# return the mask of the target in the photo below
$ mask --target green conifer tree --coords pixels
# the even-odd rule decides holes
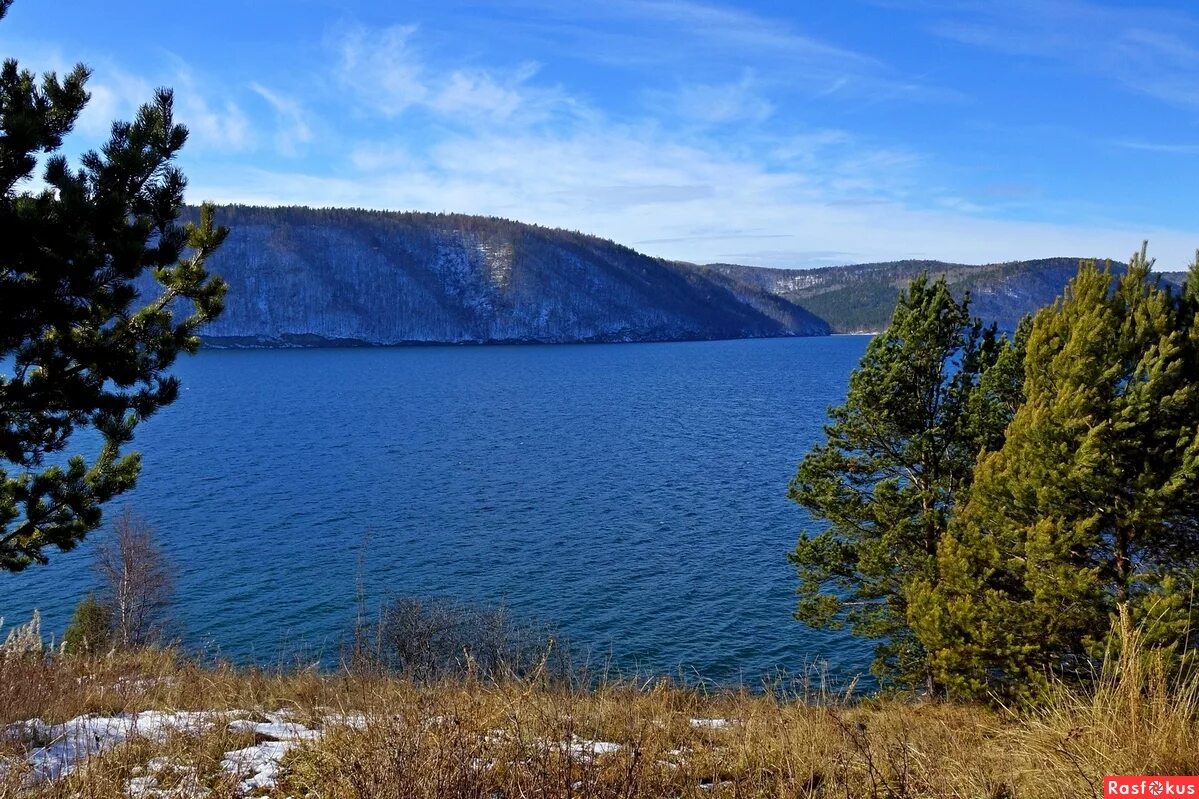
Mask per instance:
[[[849,628],[856,635],[880,640],[873,671],[885,682],[938,690],[927,667],[923,647],[911,633],[908,621],[908,587],[918,579],[936,583],[936,553],[956,501],[970,484],[973,465],[980,449],[997,443],[1019,399],[1021,379],[1019,346],[969,316],[969,297],[958,303],[942,278],[932,283],[920,276],[901,293],[888,330],[873,339],[851,379],[845,404],[830,410],[831,422],[825,429],[826,441],[806,455],[790,485],[790,497],[827,526],[820,533],[804,533],[789,558],[799,574],[797,619],[819,629]]]
[[[1195,257],[1188,269],[1187,275],[1183,284],[1182,295],[1183,311],[1186,316],[1183,321],[1193,321],[1193,314],[1199,313],[1199,250],[1196,250]]]
[[[10,58],[0,68],[0,570],[15,570],[46,561],[46,547],[68,549],[101,523],[101,504],[132,487],[141,465],[136,453],[122,453],[138,422],[177,398],[178,381],[167,373],[179,353],[198,349],[197,329],[220,312],[226,284],[205,272],[204,261],[221,243],[227,231],[214,226],[211,207],[201,210],[199,225],[180,225],[185,178],[171,162],[186,140],[187,130],[173,122],[171,91],[160,90],[131,123],[114,123],[108,144],[81,157],[82,168],[73,172],[58,151],[87,101],[88,71],[80,64],[61,81],[51,72],[39,82]],[[87,426],[100,432],[103,444],[90,464],[82,456],[62,457],[73,432]],[[139,297],[134,281],[148,270],[157,280],[161,291],[147,301]],[[41,188],[20,190],[31,177],[40,157],[44,159]],[[12,0],[0,0],[1,18]]]
[[[915,588],[908,616],[938,678],[957,695],[1034,698],[1052,674],[1090,673],[1091,659],[1103,649],[1118,603],[1163,608],[1162,592],[1177,592],[1196,565],[1195,511],[1199,488],[1199,369],[1183,303],[1155,279],[1143,248],[1122,276],[1085,262],[1056,304],[1037,313],[1028,334],[1023,405],[1015,412],[1001,448],[980,458],[969,497],[939,549],[938,583],[926,579]]]
[[[66,653],[76,655],[93,655],[103,654],[111,645],[114,637],[112,608],[102,602],[90,593],[79,602],[64,633],[63,644]]]

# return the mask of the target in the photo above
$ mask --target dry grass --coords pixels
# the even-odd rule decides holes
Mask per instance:
[[[1033,712],[885,699],[807,702],[741,692],[707,694],[661,682],[613,684],[583,691],[529,679],[490,683],[459,679],[428,686],[380,677],[302,671],[284,674],[199,666],[165,651],[96,660],[20,657],[0,661],[0,725],[35,717],[56,723],[87,713],[133,712],[147,709],[273,711],[285,709],[312,726],[335,714],[362,713],[365,725],[329,728],[323,738],[290,751],[272,796],[311,797],[806,797],[1059,797],[1102,796],[1101,777],[1113,773],[1199,773],[1199,691],[1194,681],[1172,685],[1159,661],[1130,646],[1087,694],[1063,689],[1049,705]],[[253,735],[216,726],[204,734],[175,734],[162,741],[134,740],[90,761],[65,779],[20,795],[56,797],[120,797],[156,756],[170,759],[158,783],[178,796],[238,796],[237,781],[219,767],[224,753],[254,743]],[[14,770],[0,786],[0,797],[18,796],[20,775]],[[0,742],[0,757],[23,758],[21,741]],[[728,724],[695,723],[704,719],[724,719]]]

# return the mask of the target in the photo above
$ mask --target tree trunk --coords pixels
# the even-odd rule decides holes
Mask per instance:
[[[1125,603],[1129,600],[1132,565],[1130,552],[1132,537],[1131,530],[1118,526],[1115,532],[1114,553],[1114,567],[1116,582],[1116,598],[1119,603]]]

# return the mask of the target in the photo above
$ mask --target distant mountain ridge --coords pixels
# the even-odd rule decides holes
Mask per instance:
[[[972,297],[971,311],[985,321],[997,323],[1001,329],[1013,330],[1023,316],[1053,302],[1076,272],[1081,258],[1058,257],[1025,261],[978,265],[970,265],[927,260],[912,260],[799,270],[717,264],[699,267],[770,292],[796,303],[829,322],[835,333],[875,332],[887,327],[899,290],[915,276],[926,272],[932,279],[944,274],[954,294],[960,297],[968,291]],[[1159,278],[1180,285],[1185,273],[1161,272]],[[1113,261],[1117,272],[1122,269],[1121,262]]]
[[[217,208],[217,220],[232,232],[208,265],[230,283],[225,313],[202,331],[210,346],[259,347],[468,343],[553,343],[663,341],[821,335],[882,330],[888,323],[898,291],[917,274],[945,275],[956,294],[971,292],[974,313],[1009,330],[1026,314],[1055,300],[1077,268],[1079,258],[1056,258],[977,266],[936,261],[902,261],[799,270],[721,264],[699,265],[651,257],[599,237],[491,217],[350,209],[270,208],[232,205]],[[1181,273],[1165,274],[1165,279],[1181,283]]]
[[[227,206],[216,209],[218,222],[230,228],[230,236],[207,265],[230,284],[225,313],[203,330],[206,340],[218,346],[304,346],[354,344],[659,341],[829,334],[830,325],[779,295],[716,273],[653,258],[601,238],[498,219],[459,215],[383,212],[359,210]]]

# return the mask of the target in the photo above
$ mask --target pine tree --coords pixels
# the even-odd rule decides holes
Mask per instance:
[[[1183,303],[1153,277],[1143,248],[1123,275],[1085,263],[1057,303],[1037,314],[1028,335],[1023,405],[1015,413],[1001,448],[979,459],[969,497],[939,549],[938,582],[925,581],[915,591],[909,617],[939,679],[962,696],[998,695],[1032,699],[1052,674],[1087,673],[1105,643],[1118,605],[1162,607],[1164,593],[1178,592],[1199,561],[1195,524],[1199,486],[1199,369]]]
[[[1199,313],[1199,250],[1196,250],[1195,257],[1188,269],[1187,276],[1184,280],[1182,294],[1182,303],[1183,313],[1187,315],[1183,321],[1185,322],[1194,320],[1193,314]]]
[[[225,284],[205,271],[204,261],[221,243],[227,231],[214,226],[211,206],[202,208],[199,225],[180,225],[185,178],[171,162],[186,140],[187,130],[173,122],[171,91],[161,89],[130,123],[114,123],[108,144],[81,157],[82,169],[72,171],[59,151],[89,97],[84,87],[90,72],[80,64],[61,80],[51,72],[39,82],[10,59],[0,69],[0,366],[0,569],[15,570],[46,561],[46,547],[70,548],[101,523],[101,504],[134,486],[140,463],[136,453],[122,453],[138,422],[177,398],[178,381],[167,373],[179,353],[199,348],[198,328],[221,312]],[[103,446],[90,464],[81,456],[63,457],[76,428],[93,427],[102,436]],[[140,298],[133,282],[148,270],[162,290],[147,302]],[[35,191],[19,189],[31,176],[43,156],[42,186]],[[1,18],[12,0],[0,0]]]
[[[933,283],[920,276],[901,294],[889,328],[871,341],[857,370],[852,374],[845,404],[830,410],[831,422],[825,429],[826,441],[805,456],[790,487],[790,497],[828,527],[819,534],[804,533],[789,557],[799,576],[797,619],[817,628],[838,629],[848,626],[855,635],[880,640],[873,672],[886,682],[937,690],[926,664],[924,650],[908,626],[909,587],[919,579],[936,583],[936,552],[956,501],[968,487],[978,450],[998,442],[1019,398],[1021,375],[1019,346],[969,316],[969,297],[958,303],[942,278]]]
[[[102,602],[90,593],[79,602],[64,633],[63,644],[65,653],[77,655],[94,655],[101,654],[110,647],[113,639],[113,615],[112,608]]]

